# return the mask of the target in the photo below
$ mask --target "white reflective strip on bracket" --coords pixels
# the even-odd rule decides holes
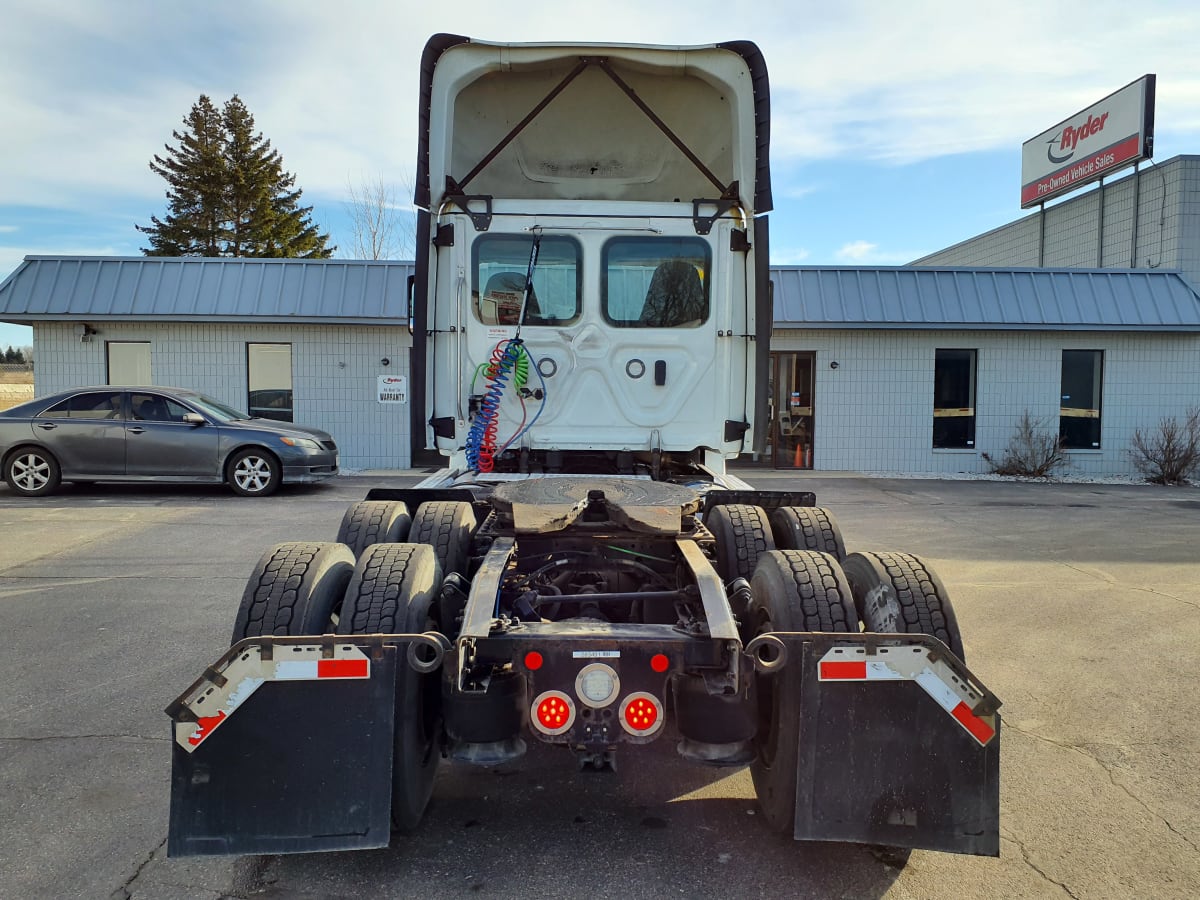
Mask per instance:
[[[272,660],[263,660],[260,645],[250,645],[218,671],[228,680],[222,688],[208,681],[184,701],[184,705],[197,716],[197,722],[175,721],[174,726],[176,743],[190,753],[205,740],[265,682],[336,679],[362,679],[370,677],[370,660],[359,647],[352,645],[335,645],[331,658],[324,656],[320,645],[275,645]]]
[[[948,712],[952,712],[962,700],[959,696],[954,693],[930,668],[926,668],[917,674],[914,680],[941,706]]]
[[[275,680],[314,680],[318,678],[318,660],[312,660],[298,661],[296,660],[278,661],[275,666]]]
[[[986,746],[994,737],[996,729],[996,714],[979,716],[972,711],[984,696],[955,674],[943,659],[931,661],[929,649],[921,645],[893,645],[879,648],[869,654],[864,646],[835,647],[829,650],[818,663],[818,681],[825,682],[897,681],[902,680],[914,681],[948,713],[981,745]]]
[[[866,680],[904,680],[906,676],[902,675],[891,668],[884,662],[872,661],[868,660],[866,664]]]

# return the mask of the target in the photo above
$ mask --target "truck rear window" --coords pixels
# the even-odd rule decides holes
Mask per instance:
[[[532,245],[532,237],[527,235],[488,234],[479,237],[472,247],[474,278],[472,296],[476,316],[484,325],[516,325],[520,311]],[[527,326],[560,326],[574,323],[580,316],[581,271],[579,246],[574,239],[560,236],[542,236],[532,280],[533,290],[527,305],[523,324]]]
[[[608,323],[621,327],[674,328],[701,326],[709,316],[710,249],[706,242],[697,238],[623,237],[608,241],[603,252],[602,310]]]

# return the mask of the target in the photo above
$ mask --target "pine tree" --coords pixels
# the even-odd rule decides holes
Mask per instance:
[[[227,241],[224,197],[228,178],[220,113],[205,94],[201,96],[184,120],[185,132],[173,131],[173,138],[180,143],[178,147],[165,145],[166,155],[154,157],[149,168],[168,182],[167,198],[169,211],[164,220],[151,216],[152,226],[136,226],[139,231],[149,235],[151,247],[142,251],[149,256],[220,256]]]
[[[167,146],[167,157],[155,157],[150,168],[168,181],[169,213],[164,221],[152,216],[152,227],[136,226],[150,237],[151,247],[143,250],[148,255],[170,256],[191,255],[251,257],[330,257],[336,248],[328,246],[328,235],[320,234],[310,218],[313,207],[300,207],[301,190],[295,187],[295,176],[284,171],[281,156],[261,133],[255,133],[253,117],[237,94],[225,103],[220,113],[203,94],[184,121],[189,131],[173,133],[180,147]]]

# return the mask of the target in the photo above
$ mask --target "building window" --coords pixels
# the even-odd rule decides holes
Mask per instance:
[[[975,448],[975,411],[977,350],[938,349],[935,354],[933,429],[933,448]]]
[[[1065,449],[1098,449],[1101,445],[1101,414],[1103,359],[1103,350],[1063,350],[1062,354],[1060,434]]]
[[[709,317],[710,248],[706,241],[698,238],[624,237],[610,240],[603,249],[602,288],[602,310],[606,321],[615,326],[661,328],[696,327],[704,323]]]
[[[107,364],[108,374],[107,383],[111,385],[123,386],[152,384],[151,373],[151,346],[149,342],[119,342],[109,341],[107,345]]]
[[[293,422],[293,401],[291,363],[292,344],[260,343],[248,343],[247,347],[248,357],[248,407],[251,416]]]
[[[517,325],[525,298],[525,284],[533,249],[533,237],[522,235],[488,234],[475,240],[472,247],[474,273],[473,304],[477,318],[485,325]],[[524,313],[523,326],[562,326],[575,322],[580,316],[581,273],[579,245],[573,238],[548,235],[541,238],[532,277],[531,289]]]

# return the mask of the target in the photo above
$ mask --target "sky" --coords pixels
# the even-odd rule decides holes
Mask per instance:
[[[1200,151],[1200,9],[1195,0],[973,3],[962,0],[845,0],[841,3],[757,0],[734,7],[726,0],[638,0],[415,3],[368,0],[213,0],[188,4],[159,0],[5,0],[0,35],[0,280],[28,254],[139,256],[147,241],[134,227],[166,212],[165,182],[148,167],[202,92],[219,104],[238,93],[297,181],[315,221],[348,256],[351,231],[346,205],[350,188],[376,180],[397,186],[411,184],[415,162],[419,57],[429,35],[444,31],[497,42],[576,41],[689,45],[748,39],[760,45],[768,65],[772,95],[772,264],[900,265],[1019,218],[1020,144],[1146,73],[1157,74],[1155,160]],[[29,327],[0,324],[0,348],[32,344]]]

